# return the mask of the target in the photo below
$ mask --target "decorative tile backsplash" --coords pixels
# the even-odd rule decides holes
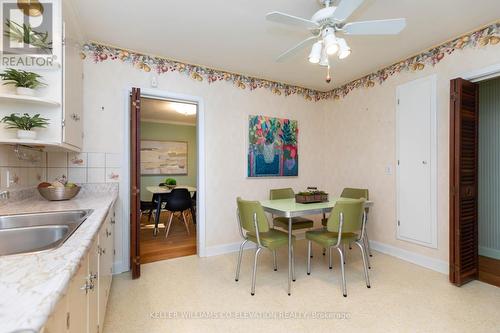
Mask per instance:
[[[23,150],[22,160],[20,159],[12,146],[0,146],[0,188],[18,189],[35,186],[41,182],[46,181],[51,182],[64,175],[68,178],[68,181],[79,184],[94,183],[119,183],[121,175],[121,154],[111,153],[99,153],[87,152],[77,153],[55,152],[44,152],[28,149]]]

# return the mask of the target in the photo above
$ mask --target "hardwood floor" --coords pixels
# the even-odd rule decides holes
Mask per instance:
[[[500,260],[482,256],[479,256],[479,279],[480,281],[500,287]]]
[[[158,236],[154,237],[153,232],[154,225],[152,221],[148,223],[148,215],[143,215],[141,223],[140,252],[141,264],[180,257],[192,255],[197,253],[196,244],[196,226],[189,217],[188,224],[191,233],[188,237],[184,223],[178,214],[174,217],[168,238],[165,240],[165,227],[164,223],[168,223],[169,216],[169,212],[161,212]]]

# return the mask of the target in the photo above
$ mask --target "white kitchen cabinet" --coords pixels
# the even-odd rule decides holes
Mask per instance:
[[[72,146],[78,149],[82,147],[83,139],[83,66],[81,55],[82,39],[71,8],[68,4],[63,4],[63,56],[62,71],[63,81],[62,126],[62,140],[64,144]]]
[[[69,1],[55,0],[48,0],[43,2],[52,5],[53,47],[53,54],[54,58],[52,66],[26,66],[13,68],[34,72],[42,76],[42,80],[47,86],[37,92],[37,97],[23,96],[17,95],[13,86],[4,86],[0,80],[0,118],[13,113],[27,113],[31,115],[38,114],[49,120],[49,125],[43,129],[35,129],[37,136],[36,140],[17,139],[16,130],[6,129],[4,125],[0,124],[0,144],[7,144],[11,145],[20,144],[36,147],[43,147],[47,150],[80,151],[83,143],[83,62],[81,58],[81,49],[84,40],[80,31],[77,18]]]
[[[94,240],[91,247],[86,255],[81,262],[76,273],[72,278],[66,293],[60,301],[44,327],[42,333],[98,333],[102,331],[112,279],[112,265],[114,253],[114,209],[111,209]]]

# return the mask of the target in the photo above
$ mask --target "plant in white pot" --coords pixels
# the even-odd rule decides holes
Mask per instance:
[[[12,68],[8,68],[2,73],[0,73],[0,78],[5,81],[3,85],[14,85],[16,88],[16,93],[19,95],[33,96],[37,93],[35,89],[45,86],[47,85],[39,80],[43,77],[37,73],[21,70],[17,70]]]
[[[39,128],[45,128],[49,124],[48,119],[40,117],[40,113],[32,116],[26,113],[22,115],[13,113],[11,115],[3,117],[0,122],[7,124],[7,129],[17,129],[17,137],[20,139],[30,139],[34,140],[37,136],[37,132],[32,129]]]

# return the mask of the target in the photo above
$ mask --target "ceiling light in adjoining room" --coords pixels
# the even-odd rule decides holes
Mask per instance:
[[[339,50],[339,46],[334,32],[333,29],[326,29],[324,38],[323,40],[327,54],[329,55],[333,55]]]
[[[348,57],[351,53],[351,49],[350,48],[347,44],[345,39],[341,38],[338,38],[339,48],[339,56],[338,54],[339,59],[344,59]]]
[[[317,41],[317,42],[313,44],[311,51],[309,55],[309,62],[316,64],[320,62],[322,52],[322,48],[323,44],[322,41]]]
[[[186,116],[191,116],[196,114],[197,112],[197,106],[193,104],[180,103],[176,103],[172,105],[173,109],[178,113],[182,114]]]

